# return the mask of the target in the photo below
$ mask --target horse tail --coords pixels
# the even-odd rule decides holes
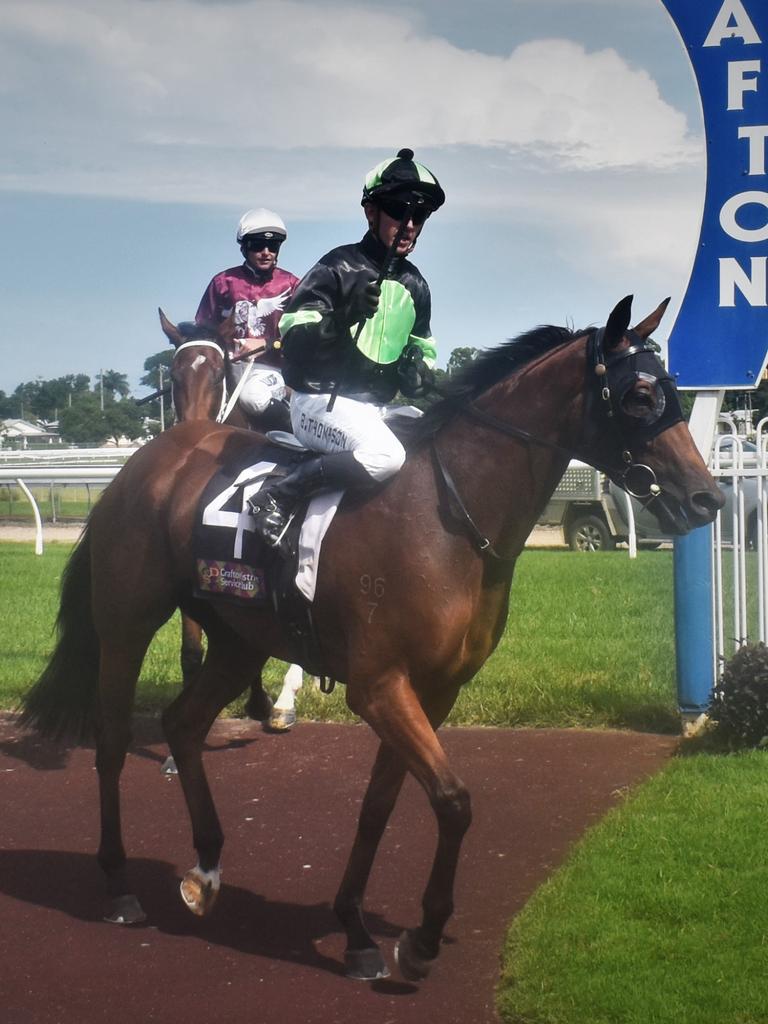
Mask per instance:
[[[89,529],[87,525],[69,560],[62,575],[60,605],[56,622],[57,642],[53,653],[41,676],[22,700],[20,723],[52,738],[72,736],[79,742],[85,741],[93,734],[95,701],[99,666],[99,643],[93,621],[91,606],[91,558]]]

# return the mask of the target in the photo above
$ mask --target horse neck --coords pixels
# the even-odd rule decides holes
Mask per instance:
[[[528,432],[542,444],[522,440],[464,414],[457,415],[437,436],[436,444],[472,517],[500,553],[509,556],[519,554],[567,466],[571,452],[578,448],[584,432],[585,343],[575,341],[550,352],[489,389],[475,400],[474,405],[497,420]]]

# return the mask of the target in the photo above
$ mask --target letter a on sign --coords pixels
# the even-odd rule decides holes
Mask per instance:
[[[662,0],[677,28],[692,64],[702,103],[706,138],[707,180],[700,236],[685,296],[669,340],[669,367],[681,387],[695,389],[757,387],[768,360],[768,173],[768,1],[757,0]]]

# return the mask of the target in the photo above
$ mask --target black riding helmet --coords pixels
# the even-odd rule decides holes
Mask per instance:
[[[396,157],[385,160],[372,169],[365,178],[361,205],[394,199],[410,203],[415,206],[426,207],[429,213],[434,212],[445,202],[445,194],[434,175],[424,166],[414,161],[414,154],[411,149],[405,148],[399,151]]]

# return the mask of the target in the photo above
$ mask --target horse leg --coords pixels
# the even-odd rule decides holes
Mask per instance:
[[[417,981],[425,978],[438,954],[445,925],[453,911],[453,892],[456,870],[463,837],[471,821],[470,797],[467,789],[452,770],[434,731],[454,704],[456,694],[452,691],[432,700],[423,707],[406,677],[400,674],[380,680],[379,686],[350,702],[352,709],[367,721],[397,758],[387,772],[386,761],[377,762],[371,782],[374,798],[369,805],[371,819],[366,825],[366,833],[357,835],[350,856],[341,894],[351,893],[360,905],[375,847],[370,837],[382,832],[402,780],[398,773],[405,769],[411,772],[427,793],[438,824],[438,844],[428,882],[422,898],[422,922],[418,928],[404,932],[394,950],[401,973],[407,980]],[[358,937],[354,924],[348,937],[354,942]]]
[[[181,630],[182,634],[180,656],[183,683],[186,687],[200,668],[203,660],[202,641],[202,630],[199,624],[186,615],[182,614],[181,619]]]
[[[99,700],[96,729],[96,765],[99,782],[101,821],[101,835],[97,859],[105,875],[108,905],[103,918],[113,923],[132,924],[144,921],[146,916],[129,883],[125,850],[122,842],[119,782],[131,737],[131,718],[136,683],[145,653],[152,635],[143,640],[137,639],[134,644],[102,642],[100,651]]]
[[[269,721],[265,725],[265,729],[270,732],[281,733],[289,731],[296,722],[295,703],[296,695],[303,685],[303,670],[300,665],[291,664],[284,677],[283,686],[273,708]]]
[[[334,910],[347,935],[347,946],[345,954],[346,976],[358,980],[373,980],[388,977],[389,972],[378,946],[365,925],[362,910],[363,897],[378,846],[402,786],[406,771],[405,766],[390,747],[382,743],[379,748],[359,817],[357,833],[346,869],[334,903]]]
[[[182,675],[182,685],[187,686],[200,669],[203,659],[202,636],[202,629],[200,625],[182,612],[181,619],[181,637],[180,660]],[[173,756],[168,755],[161,767],[162,774],[170,776],[178,774]]]
[[[245,713],[252,720],[261,722],[265,728],[273,710],[273,703],[268,693],[264,690],[262,678],[261,668],[251,683],[249,696],[245,706]]]
[[[202,752],[204,740],[220,711],[243,691],[245,675],[252,673],[255,659],[259,672],[266,659],[257,655],[235,634],[218,622],[208,630],[208,652],[200,673],[166,710],[162,718],[165,735],[175,761],[190,816],[194,846],[198,855],[198,864],[185,874],[180,887],[183,900],[192,913],[202,916],[209,912],[215,902],[220,886],[220,857],[224,838],[203,765]]]

